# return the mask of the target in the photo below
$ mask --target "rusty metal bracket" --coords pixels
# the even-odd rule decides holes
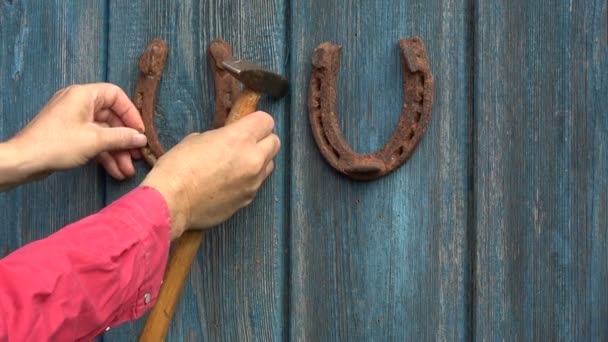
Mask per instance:
[[[430,121],[433,102],[433,79],[425,46],[419,37],[399,40],[404,84],[404,96],[401,114],[396,128],[386,145],[374,153],[360,154],[354,152],[340,130],[337,113],[337,80],[341,54],[341,47],[328,42],[320,44],[311,55],[313,68],[310,83],[308,104],[309,110],[309,118],[313,135],[319,149],[327,162],[339,172],[356,180],[373,180],[386,175],[398,168],[408,160],[425,133]]]
[[[154,121],[154,117],[157,101],[157,96],[161,78],[168,55],[168,47],[165,41],[158,39],[152,39],[142,54],[139,61],[140,76],[136,88],[134,99],[134,104],[141,114],[148,142],[147,146],[141,149],[142,155],[149,165],[153,166],[156,162],[165,152],[158,135]],[[215,84],[215,94],[216,98],[213,128],[218,128],[223,126],[232,107],[241,92],[240,83],[224,69],[221,62],[233,59],[232,50],[229,44],[223,40],[217,39],[212,41],[208,49],[208,55]]]

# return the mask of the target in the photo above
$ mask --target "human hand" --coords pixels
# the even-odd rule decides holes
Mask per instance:
[[[274,168],[273,159],[280,149],[280,141],[277,135],[273,134],[274,121],[270,115],[262,112],[256,112],[226,127],[199,134],[191,134],[159,159],[141,185],[157,189],[164,197],[169,207],[172,223],[172,239],[178,238],[186,229],[205,229],[221,223],[241,208],[252,202],[258,189]]]
[[[138,133],[144,131],[143,122],[137,110],[126,94],[118,86],[105,83],[75,85],[59,90],[27,126],[8,142],[21,154],[26,157],[27,171],[31,174],[37,174],[72,168],[82,165],[95,157],[113,177],[119,179],[134,175],[135,171],[131,157],[139,157],[139,152],[132,150],[144,146],[146,142],[145,135]]]

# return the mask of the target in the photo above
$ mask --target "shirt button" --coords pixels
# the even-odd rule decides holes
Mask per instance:
[[[149,304],[150,300],[151,300],[151,296],[150,293],[145,293],[144,298],[144,304]]]
[[[110,330],[110,327],[107,327],[105,330],[106,332]]]

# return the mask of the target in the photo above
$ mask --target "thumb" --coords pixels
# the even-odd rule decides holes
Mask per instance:
[[[123,150],[140,148],[146,145],[147,141],[146,136],[131,128],[125,127],[115,127],[109,128],[101,127],[98,137],[99,137],[99,142],[98,151],[102,151]]]

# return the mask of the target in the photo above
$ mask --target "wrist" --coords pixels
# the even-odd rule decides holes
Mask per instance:
[[[28,181],[45,177],[48,174],[41,171],[43,171],[40,164],[36,162],[35,158],[30,158],[30,154],[19,146],[13,139],[5,142],[0,142],[0,189],[4,190]]]
[[[158,178],[153,175],[149,174],[140,185],[142,186],[151,187],[158,191],[164,199],[167,205],[169,211],[171,222],[171,240],[174,240],[180,237],[188,228],[188,218],[189,216],[187,203],[185,200],[185,194],[183,190],[171,181],[171,177],[162,177],[164,181],[159,181]]]

